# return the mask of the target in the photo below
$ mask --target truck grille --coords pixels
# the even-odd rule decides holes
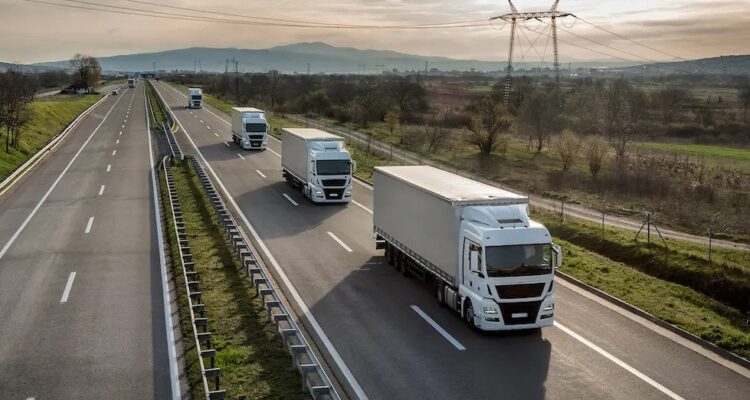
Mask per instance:
[[[531,324],[536,322],[538,312],[542,301],[512,303],[501,303],[499,304],[505,325],[512,325]],[[516,317],[512,317],[515,313]]]
[[[264,137],[265,136],[261,134],[259,135],[248,135],[249,139],[252,140],[262,140]]]
[[[343,186],[345,185],[347,180],[345,179],[323,179],[321,182],[324,187],[338,187]]]
[[[324,192],[326,199],[331,200],[339,200],[343,198],[344,189],[324,189]]]
[[[498,293],[498,296],[502,299],[533,298],[541,296],[545,287],[545,283],[535,283],[531,284],[503,285],[495,286]]]

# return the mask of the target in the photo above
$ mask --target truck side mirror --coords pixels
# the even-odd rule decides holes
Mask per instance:
[[[479,270],[479,252],[475,251],[471,251],[470,254],[470,268],[471,272],[478,272]]]
[[[553,245],[553,250],[555,258],[555,264],[554,262],[556,268],[560,268],[562,265],[563,256],[561,248],[557,245]]]
[[[356,173],[357,167],[356,161],[352,160],[351,161],[351,173],[354,174]]]

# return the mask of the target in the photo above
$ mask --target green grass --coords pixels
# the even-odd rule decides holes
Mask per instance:
[[[78,96],[69,95],[57,95],[33,101],[29,104],[30,119],[21,129],[19,149],[11,149],[9,153],[5,153],[5,131],[2,135],[0,154],[0,180],[3,180],[49,142],[55,135],[59,133],[79,115],[102,97],[95,95]]]
[[[649,149],[661,152],[682,154],[722,159],[735,162],[737,161],[750,163],[750,150],[737,148],[709,145],[685,144],[666,143],[654,142],[647,142],[643,143],[638,143],[638,146]]]
[[[545,225],[551,232],[553,236],[606,256],[611,259],[625,263],[645,273],[655,277],[689,287],[727,305],[744,312],[750,311],[750,253],[730,250],[717,250],[712,253],[712,262],[709,262],[706,249],[701,246],[668,240],[668,248],[664,247],[656,233],[652,231],[652,245],[645,243],[645,232],[641,234],[638,242],[634,240],[634,233],[611,227],[605,227],[603,239],[600,225],[567,217],[562,223],[559,216],[545,211],[535,210],[534,217]]]
[[[750,328],[741,312],[687,287],[656,278],[624,264],[610,259],[564,240],[556,239],[563,249],[564,259],[561,271],[664,320],[717,345],[722,348],[746,358],[750,358]]]
[[[196,267],[200,275],[200,285],[212,336],[212,343],[217,352],[215,365],[220,368],[222,388],[227,391],[227,398],[270,399],[303,399],[308,397],[302,387],[300,374],[293,368],[291,358],[284,348],[281,339],[275,332],[275,325],[267,320],[264,305],[239,268],[239,263],[220,227],[201,185],[187,161],[173,168],[175,183],[183,211],[186,228]],[[184,290],[184,282],[177,252],[173,226],[169,225],[170,244],[180,304],[181,326],[184,338],[186,368],[193,398],[201,398],[201,381]],[[162,200],[168,202],[164,180],[162,176]],[[167,220],[171,225],[171,214]]]
[[[154,117],[156,120],[152,122],[152,126],[156,126],[161,127],[164,121],[168,121],[167,114],[161,102],[156,94],[154,89],[150,81],[146,81],[146,91],[151,108],[152,108]],[[151,114],[149,114],[149,118],[151,118]]]

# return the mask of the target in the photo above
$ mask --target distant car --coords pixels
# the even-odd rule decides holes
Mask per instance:
[[[118,95],[118,91],[117,89],[113,89],[111,94],[114,95]]]

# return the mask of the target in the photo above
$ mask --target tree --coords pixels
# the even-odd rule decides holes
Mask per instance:
[[[482,99],[476,107],[475,114],[472,120],[467,137],[469,143],[477,146],[482,154],[487,155],[491,154],[497,143],[498,136],[508,132],[512,124],[510,116],[502,103],[489,96]]]
[[[357,94],[354,100],[355,111],[359,118],[362,127],[366,127],[369,121],[371,120],[374,113],[378,112],[379,106],[382,100],[379,92],[380,87],[378,79],[372,76],[368,76],[361,79],[357,86]]]
[[[559,103],[560,99],[553,91],[537,89],[527,97],[527,99],[521,104],[516,117],[516,123],[518,131],[525,136],[536,139],[536,145],[538,155],[542,151],[545,139],[551,135],[560,132],[562,125],[562,115]]]
[[[672,87],[658,90],[651,94],[650,98],[655,107],[661,114],[662,121],[666,124],[673,122],[675,115],[681,106],[689,97],[689,93],[683,88]]]
[[[35,82],[31,77],[27,76],[15,69],[12,69],[0,75],[0,131],[4,126],[6,135],[5,142],[5,151],[9,153],[11,147],[18,148],[20,142],[21,132],[21,127],[29,120],[29,115],[28,104],[32,101],[35,90]]]
[[[426,109],[425,90],[421,82],[418,77],[415,81],[408,77],[395,76],[388,79],[386,83],[386,92],[389,96],[402,115],[407,115],[413,112]]]
[[[606,140],[601,136],[594,136],[586,139],[586,144],[584,148],[584,155],[588,164],[590,175],[595,179],[600,171],[606,159],[608,152],[608,145]]]
[[[605,89],[601,81],[596,82],[590,79],[577,80],[567,99],[566,104],[567,113],[570,117],[570,126],[577,132],[583,135],[589,135],[600,134],[604,132],[604,116],[605,112],[604,105],[604,95]]]
[[[392,109],[384,116],[384,121],[389,132],[391,136],[395,135],[398,130],[400,126],[400,114],[398,109]]]
[[[74,86],[81,88],[87,89],[95,87],[101,77],[101,67],[97,59],[94,57],[76,53],[70,61],[71,67],[75,71]]]
[[[564,172],[569,170],[569,169],[574,163],[577,157],[581,147],[581,142],[576,134],[569,130],[564,130],[557,141],[555,143],[554,148],[562,163],[562,171]]]
[[[605,122],[607,134],[612,145],[615,149],[616,154],[619,159],[624,158],[627,152],[627,145],[638,133],[645,115],[645,96],[642,91],[634,88],[624,79],[619,79],[610,85],[606,92],[606,118]]]
[[[750,81],[738,90],[738,99],[743,108],[743,115],[745,120],[747,121],[748,114],[748,110],[750,107]]]
[[[448,137],[448,130],[444,128],[441,118],[434,116],[425,121],[424,129],[425,139],[427,146],[427,153],[433,153],[440,149],[443,145]]]

